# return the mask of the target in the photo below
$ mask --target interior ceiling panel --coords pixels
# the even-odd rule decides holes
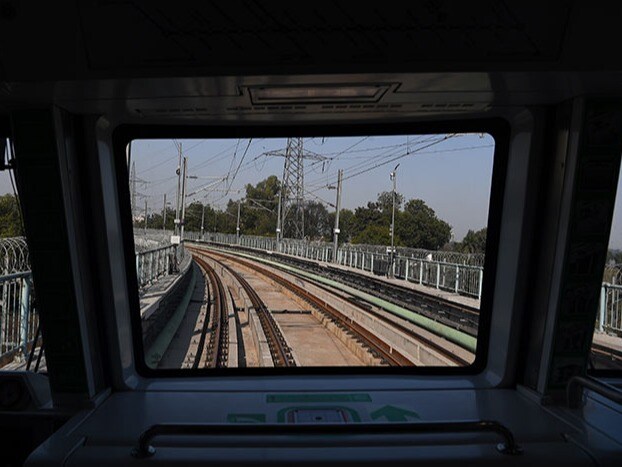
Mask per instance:
[[[342,0],[290,1],[229,0],[225,1],[171,0],[57,0],[53,2],[39,2],[32,0],[0,0],[0,81],[12,83],[224,76],[289,76],[307,74],[478,72],[619,71],[622,62],[611,59],[610,45],[618,42],[617,32],[622,18],[622,11],[615,2],[574,1],[454,0],[359,2]]]
[[[94,70],[133,69],[179,67],[211,69],[266,66],[307,67],[334,64],[377,63],[388,60],[403,63],[426,61],[452,61],[556,60],[560,54],[572,1],[529,1],[512,3],[496,0],[468,2],[460,0],[414,2],[390,2],[390,8],[376,2],[337,2],[333,1],[295,2],[268,2],[231,0],[226,2],[136,0],[79,2],[80,13],[88,64]]]

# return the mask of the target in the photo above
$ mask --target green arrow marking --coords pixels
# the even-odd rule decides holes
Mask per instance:
[[[266,423],[266,414],[237,414],[233,413],[227,415],[227,423]]]
[[[413,418],[420,419],[420,416],[415,412],[410,411],[402,408],[395,407],[390,405],[387,405],[369,414],[373,420],[384,417],[387,421],[396,422],[404,421],[408,421],[408,417]]]

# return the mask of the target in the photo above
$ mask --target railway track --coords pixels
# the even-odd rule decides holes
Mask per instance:
[[[471,362],[447,350],[444,346],[437,342],[420,334],[416,334],[414,337],[423,344],[441,354],[446,358],[459,366],[468,366]],[[391,319],[386,315],[375,310],[370,306],[364,308],[365,312],[401,331],[409,335],[415,334],[412,329],[398,322],[397,319]],[[355,306],[361,308],[361,300],[344,294],[339,294],[340,298]],[[312,281],[316,287],[320,288],[329,292],[334,293],[329,287],[317,282]],[[303,279],[309,281],[308,277]],[[302,278],[302,276],[296,276]]]
[[[263,301],[259,296],[251,285],[234,269],[212,257],[210,258],[228,271],[242,287],[248,296],[259,319],[262,328],[267,339],[270,352],[273,362],[276,367],[291,367],[296,365],[292,352],[272,315]],[[204,264],[208,264],[195,252],[192,256]],[[198,250],[202,254],[207,254],[203,250]]]
[[[235,257],[228,256],[218,252],[201,250],[212,257],[217,257],[233,261],[266,277],[287,289],[308,303],[341,329],[356,339],[374,355],[378,357],[387,364],[393,366],[413,366],[414,362],[390,345],[322,299],[317,297],[304,288],[282,277],[267,269],[248,261]],[[360,308],[360,304],[352,302],[352,304]],[[364,312],[370,312],[366,308]]]
[[[593,342],[591,348],[591,355],[594,363],[598,362],[598,368],[607,369],[619,369],[622,362],[622,352],[618,350],[606,346],[599,343]]]
[[[225,249],[245,251],[258,256],[269,259],[277,259],[282,262],[339,282],[365,292],[373,292],[376,296],[409,310],[477,338],[477,332],[479,320],[479,309],[439,297],[434,296],[392,283],[329,265],[321,265],[311,260],[307,260],[292,257],[278,253],[267,253],[247,247],[238,247],[232,248],[231,245],[214,243],[214,245]]]
[[[200,367],[203,361],[206,368],[221,368],[227,366],[228,350],[228,319],[226,295],[226,289],[221,279],[211,266],[205,261],[197,255],[193,255],[193,258],[204,272],[209,281],[210,301],[212,306],[211,319],[206,318],[203,325],[196,355],[192,368],[196,369]],[[206,338],[209,332],[209,340]],[[206,349],[206,340],[208,341]]]

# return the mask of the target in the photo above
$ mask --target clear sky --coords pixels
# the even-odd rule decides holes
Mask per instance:
[[[397,189],[406,199],[421,198],[436,211],[438,216],[452,225],[455,240],[460,240],[469,229],[479,230],[486,225],[490,192],[494,140],[488,135],[473,134],[450,137],[444,135],[320,138],[304,138],[304,148],[314,156],[324,156],[324,161],[305,159],[305,187],[308,199],[335,203],[336,190],[328,190],[327,185],[336,185],[337,169],[344,169],[342,207],[352,209],[375,200],[380,192],[391,190],[392,184],[389,175],[397,164]],[[197,200],[223,207],[229,199],[237,199],[243,196],[239,191],[248,183],[254,184],[273,174],[281,178],[284,158],[265,155],[268,151],[284,152],[287,142],[286,138],[263,139],[181,140],[183,154],[188,157],[188,175],[200,178],[188,180],[188,201]],[[153,208],[161,211],[165,192],[174,207],[177,182],[175,172],[178,161],[177,150],[173,140],[145,140],[132,143],[132,160],[136,162],[137,194],[137,208],[142,212],[146,198],[150,212]]]

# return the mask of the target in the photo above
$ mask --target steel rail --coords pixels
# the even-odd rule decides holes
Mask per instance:
[[[408,335],[415,337],[419,341],[428,347],[433,349],[458,366],[468,366],[470,362],[448,350],[439,343],[425,337],[404,325],[371,308],[362,307],[359,301],[350,297],[339,295],[341,299],[363,310],[367,313]],[[322,289],[330,293],[336,294],[330,287],[316,282],[302,276],[295,276],[313,283],[317,287]]]
[[[229,272],[242,287],[248,296],[256,312],[265,335],[267,339],[272,359],[276,367],[289,367],[296,366],[291,350],[272,315],[263,301],[251,285],[236,271],[227,265],[212,257],[210,258],[219,264]],[[200,253],[208,256],[204,250],[196,249]]]
[[[349,317],[345,315],[329,304],[325,301],[317,297],[302,287],[297,285],[262,267],[238,258],[225,255],[210,250],[208,254],[226,258],[258,272],[291,291],[309,303],[342,328],[351,332],[367,347],[390,365],[395,366],[413,366],[414,362],[400,352]]]
[[[209,368],[226,367],[228,352],[228,316],[227,316],[225,291],[223,283],[212,267],[205,261],[196,255],[192,255],[205,273],[211,285],[212,295],[212,330],[210,336],[206,354],[207,365]],[[196,357],[193,365],[193,369],[198,368],[205,346],[206,337],[209,329],[209,323],[208,316],[205,317]]]
[[[339,268],[332,265],[322,266],[312,260],[293,257],[276,252],[269,254],[251,248],[217,243],[213,245],[228,249],[244,251],[267,258],[277,258],[282,262],[291,264],[366,292],[374,291],[377,296],[408,310],[434,320],[472,336],[476,336],[479,318],[479,309],[435,296],[413,289],[372,277],[367,276],[355,271]]]

